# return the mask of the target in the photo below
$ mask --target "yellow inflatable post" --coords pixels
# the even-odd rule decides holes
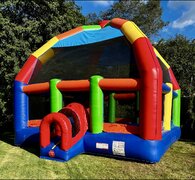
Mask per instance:
[[[164,113],[163,122],[163,126],[165,131],[171,130],[171,119],[172,103],[173,85],[171,83],[167,83],[165,84],[171,88],[170,92],[168,92],[168,93],[164,95]]]

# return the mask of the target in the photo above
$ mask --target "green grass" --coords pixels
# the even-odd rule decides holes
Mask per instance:
[[[12,141],[13,135],[8,133],[4,135],[2,139],[6,139],[0,142],[0,178],[3,179],[130,179],[134,178],[139,179],[179,179],[183,178],[188,179],[195,179],[195,142],[186,142],[180,141],[175,143],[166,153],[159,163],[155,164],[148,164],[122,160],[104,157],[88,155],[84,154],[80,155],[65,163],[58,162],[41,159],[38,157],[39,153],[39,149],[37,147],[24,149],[12,145]]]

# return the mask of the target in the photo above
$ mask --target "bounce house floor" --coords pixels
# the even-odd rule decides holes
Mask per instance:
[[[138,130],[139,132],[138,126],[131,126],[127,124],[111,123],[104,123],[104,130],[103,128],[104,132],[112,133],[110,132],[117,133],[132,134],[137,134],[135,135],[139,134]]]

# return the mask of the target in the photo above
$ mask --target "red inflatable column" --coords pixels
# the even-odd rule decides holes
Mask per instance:
[[[145,37],[141,37],[136,40],[133,44],[133,48],[137,63],[139,71],[141,77],[140,98],[140,136],[145,139],[152,140],[160,140],[162,137],[161,127],[162,115],[162,70],[159,63],[153,50],[153,48],[149,40]]]

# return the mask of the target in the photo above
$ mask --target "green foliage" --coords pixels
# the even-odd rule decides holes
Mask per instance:
[[[0,90],[0,125],[7,121],[12,121],[12,111],[13,107],[12,102],[12,87],[13,81],[15,76],[26,60],[31,53],[37,49],[52,37],[58,34],[78,26],[84,23],[85,19],[80,12],[80,10],[76,4],[72,1],[56,0],[30,0],[5,0],[0,2],[0,27],[1,31],[0,36],[1,41],[0,46],[0,65],[1,69],[0,74],[0,83],[1,81]]]
[[[162,11],[161,7],[160,6],[160,1],[158,0],[157,1],[149,0],[147,3],[142,0],[137,0],[139,1],[121,1],[114,3],[112,7],[106,11],[105,12],[101,12],[100,15],[96,15],[95,13],[89,14],[87,17],[89,23],[95,22],[93,23],[96,24],[98,20],[107,19],[112,19],[117,17],[127,19],[135,22],[142,31],[148,36],[150,36],[158,33],[159,30],[167,24],[161,19]]]
[[[86,17],[86,23],[84,24],[93,25],[94,24],[95,25],[99,24],[99,21],[102,20],[96,13],[89,13]]]
[[[168,40],[161,40],[155,45],[161,54],[167,61],[170,65],[178,81],[182,91],[181,115],[181,119],[184,130],[186,129],[186,133],[190,134],[189,129],[193,130],[192,134],[195,133],[195,40],[189,40],[185,37],[181,35],[177,35],[176,37]]]
[[[170,65],[173,70],[176,77],[181,87],[183,96],[192,96],[193,93],[195,93],[195,44],[195,40],[189,40],[185,37],[181,35],[177,35],[175,38],[167,40],[167,41],[162,39],[155,45],[161,54],[167,61]]]

